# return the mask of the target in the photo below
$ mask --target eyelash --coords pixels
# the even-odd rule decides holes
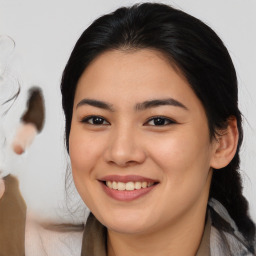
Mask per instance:
[[[80,121],[83,123],[85,123],[93,125],[107,125],[111,124],[109,122],[105,120],[106,119],[100,116],[89,116],[84,118]],[[99,124],[96,124],[92,122],[90,122],[90,120],[94,120],[94,121],[98,119],[99,119],[104,122]],[[106,122],[105,124],[103,123]]]
[[[145,122],[144,125],[151,126],[162,126],[171,125],[176,123],[175,121],[169,118],[162,116],[154,116],[156,117],[152,117]],[[80,121],[83,123],[87,123],[87,124],[99,126],[100,125],[110,125],[110,123],[104,118],[100,116],[89,116],[84,118]],[[156,125],[155,121],[159,121],[161,123],[157,125]],[[99,122],[100,120],[100,123],[93,123],[98,119]],[[154,125],[150,124],[152,125],[148,124],[153,121],[154,123]],[[92,122],[89,121],[92,120]],[[161,122],[165,121],[164,122],[164,123]]]
[[[144,123],[148,125],[149,123],[149,122],[153,121],[155,122],[157,120],[161,122],[164,121],[164,124],[161,124],[157,125],[154,123],[155,124],[151,126],[162,126],[171,125],[176,123],[175,121],[169,118],[162,116],[154,116],[156,117],[152,117],[146,121],[148,122]]]

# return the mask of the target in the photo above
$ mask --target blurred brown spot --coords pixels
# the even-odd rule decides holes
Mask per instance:
[[[43,95],[41,89],[37,87],[34,87],[29,90],[29,97],[27,103],[27,110],[23,115],[21,118],[21,120],[25,123],[31,123],[35,125],[39,133],[42,130],[44,123],[45,116],[44,101]]]

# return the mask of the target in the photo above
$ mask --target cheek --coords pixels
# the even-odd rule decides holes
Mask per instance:
[[[151,140],[151,145],[155,145],[149,150],[151,152],[151,156],[157,164],[164,172],[164,173],[168,178],[169,183],[180,185],[189,181],[190,175],[195,182],[198,176],[198,181],[205,179],[208,173],[210,164],[210,154],[211,156],[209,137],[207,132],[203,131],[200,135],[199,132],[195,130],[186,130],[188,131],[174,132],[174,133],[161,138],[162,139],[156,138]]]
[[[208,196],[210,178],[209,157],[210,155],[208,134],[206,134],[205,139],[198,137],[196,132],[193,136],[193,133],[184,133],[178,134],[178,133],[173,136],[169,136],[161,141],[152,139],[153,148],[151,146],[151,157],[162,175],[162,200],[158,200],[158,204],[155,208],[163,210],[166,218],[174,218],[183,212],[186,212],[198,202],[200,198],[204,197],[204,202]]]
[[[97,197],[97,190],[95,193],[95,183],[97,183],[96,177],[97,173],[93,170],[98,169],[102,166],[102,157],[104,149],[104,141],[106,145],[107,140],[103,134],[96,136],[90,132],[85,132],[80,126],[73,125],[71,128],[69,140],[69,152],[71,161],[72,173],[75,185],[81,197],[87,206],[91,209],[94,204],[94,200],[91,198]]]
[[[80,175],[89,175],[90,171],[97,162],[102,152],[101,142],[101,138],[93,135],[89,133],[85,133],[82,129],[76,128],[75,127],[71,129],[69,141],[70,155],[71,163],[73,172]]]
[[[71,129],[70,133],[69,142],[69,152],[71,161],[72,173],[75,185],[78,192],[85,203],[90,208],[93,203],[91,191],[95,191],[93,189],[94,183],[91,183],[91,180],[95,180],[93,178],[94,173],[93,170],[99,158],[100,154],[100,144],[97,138],[89,134],[85,134],[83,130],[78,127],[74,125]]]

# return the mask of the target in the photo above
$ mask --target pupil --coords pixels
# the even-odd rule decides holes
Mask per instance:
[[[102,124],[103,123],[103,119],[99,117],[95,117],[93,120],[93,123],[96,124]]]
[[[164,125],[165,124],[165,120],[162,118],[157,118],[154,120],[154,124],[157,125]]]

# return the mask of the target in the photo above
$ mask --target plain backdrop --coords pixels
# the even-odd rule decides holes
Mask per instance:
[[[77,39],[87,26],[96,18],[121,6],[136,3],[140,1],[102,0],[54,0],[50,1],[28,0],[0,0],[0,34],[10,35],[16,41],[16,48],[12,57],[13,73],[21,83],[21,95],[9,113],[4,125],[6,132],[15,130],[25,105],[26,90],[32,85],[40,85],[45,95],[46,113],[45,130],[38,136],[28,152],[22,157],[13,156],[9,164],[12,172],[18,176],[22,193],[27,203],[28,208],[40,213],[44,216],[55,218],[59,217],[70,218],[66,210],[65,185],[65,178],[66,166],[68,161],[64,146],[64,118],[61,107],[61,99],[59,87],[62,72]],[[161,2],[169,4],[181,9],[200,19],[213,28],[222,39],[229,50],[237,71],[239,83],[239,105],[245,118],[244,123],[245,137],[241,152],[241,171],[244,184],[244,194],[249,199],[251,216],[256,221],[256,116],[256,49],[256,0],[217,0],[213,1],[207,0],[167,0]]]

